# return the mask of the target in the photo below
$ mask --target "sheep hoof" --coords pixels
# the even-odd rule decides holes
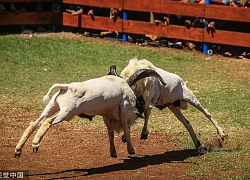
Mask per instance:
[[[37,153],[36,152],[38,151],[39,147],[35,147],[34,149],[33,147],[33,152]]]
[[[130,150],[128,153],[131,155],[131,154],[135,154],[135,153],[134,149]]]
[[[141,139],[142,139],[146,140],[148,136],[149,132],[148,131],[145,135],[142,131],[141,136],[140,140]]]
[[[16,148],[15,152],[14,157],[18,159],[19,158],[21,154],[21,150],[17,150]]]
[[[224,133],[224,130],[222,135],[220,135],[222,140],[223,141],[228,138],[228,135]]]
[[[123,134],[121,138],[122,142],[124,143],[128,142],[127,141],[124,134]]]
[[[197,149],[200,154],[204,154],[208,153],[210,149],[209,146],[206,146],[202,147],[204,146],[199,146]]]
[[[117,158],[117,154],[115,153],[113,153],[109,155],[113,158]]]
[[[36,152],[38,151],[39,147],[39,143],[34,143],[32,144],[33,152],[37,153]]]

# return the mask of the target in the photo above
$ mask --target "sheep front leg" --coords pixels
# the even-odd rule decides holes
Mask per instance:
[[[35,135],[34,140],[33,138],[32,144],[33,152],[37,152],[39,148],[40,143],[45,134],[51,126],[51,122],[52,120],[53,119],[49,118],[47,119],[43,122],[41,126]]]
[[[109,118],[103,117],[104,122],[108,130],[109,139],[110,145],[110,156],[116,158],[117,156],[117,155],[114,143],[114,131],[111,125],[111,120]]]
[[[38,121],[34,122],[30,122],[30,124],[28,128],[27,127],[20,139],[18,143],[15,148],[15,158],[19,158],[21,154],[22,149],[26,142],[30,136],[36,129],[38,127],[39,123]]]
[[[147,108],[144,112],[145,117],[144,124],[141,134],[141,138],[139,139],[145,139],[143,140],[147,139],[149,133],[148,130],[148,122],[149,118],[152,108]]]
[[[159,96],[160,96],[160,91],[156,88],[154,92],[154,94],[150,94],[149,92],[145,91],[143,97],[144,98],[146,103],[145,105],[144,114],[145,118],[144,120],[144,124],[141,134],[141,138],[139,139],[145,139],[143,140],[147,139],[149,133],[148,130],[148,125],[149,117],[151,113],[153,106],[157,101]]]

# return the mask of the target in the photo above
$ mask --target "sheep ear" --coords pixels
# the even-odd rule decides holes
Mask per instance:
[[[163,85],[167,85],[166,84],[163,79],[156,71],[149,69],[141,69],[137,71],[132,75],[131,75],[127,81],[127,82],[129,85],[130,86],[131,86],[139,80],[144,78],[147,77],[153,76],[159,79]]]
[[[116,70],[116,65],[112,65],[111,67],[110,65],[110,70],[108,74],[106,75],[112,75],[120,77],[117,73]]]

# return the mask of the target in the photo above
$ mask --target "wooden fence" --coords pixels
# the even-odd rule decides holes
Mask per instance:
[[[147,34],[152,35],[169,38],[186,40],[205,43],[219,44],[246,47],[250,47],[250,32],[240,32],[216,29],[214,33],[212,33],[203,28],[186,28],[185,26],[175,25],[165,25],[142,21],[127,19],[125,17],[127,11],[139,12],[169,14],[174,14],[186,16],[197,17],[204,19],[221,20],[239,22],[245,26],[250,25],[250,8],[231,7],[223,5],[205,4],[192,3],[190,2],[186,3],[174,1],[162,0],[142,0],[80,0],[45,0],[47,2],[55,3],[72,4],[86,6],[105,8],[114,8],[121,9],[123,13],[123,18],[115,20],[109,17],[97,16],[93,19],[88,15],[84,14],[77,17],[65,12],[26,12],[18,14],[8,13],[10,14],[0,14],[0,27],[8,25],[53,24],[90,29],[114,31],[117,31],[124,34],[139,34],[143,35]],[[3,2],[44,2],[44,0],[0,0]]]

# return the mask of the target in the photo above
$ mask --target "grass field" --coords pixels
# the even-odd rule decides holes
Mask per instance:
[[[209,56],[198,53],[193,53],[186,51],[164,48],[139,47],[135,45],[113,41],[107,41],[100,39],[87,38],[69,33],[59,33],[57,34],[38,35],[30,39],[17,35],[0,36],[0,62],[1,66],[0,77],[0,84],[1,104],[2,108],[10,108],[29,109],[33,112],[41,112],[44,107],[42,102],[42,98],[47,92],[51,85],[58,83],[68,83],[78,81],[83,81],[88,79],[102,76],[108,73],[110,65],[117,64],[117,72],[121,72],[131,58],[136,57],[140,59],[147,59],[157,66],[181,76],[188,86],[195,94],[204,107],[208,109],[225,131],[229,137],[225,142],[225,151],[213,152],[198,158],[193,156],[189,160],[200,165],[198,166],[192,166],[185,172],[189,175],[195,177],[217,177],[217,179],[250,179],[250,60],[244,60],[232,59],[216,56]],[[174,134],[174,138],[178,139],[181,148],[194,148],[191,139],[183,126],[170,112],[165,110],[161,111],[154,109],[149,122],[149,132],[166,132]],[[200,140],[204,143],[218,137],[216,131],[211,122],[193,107],[189,106],[188,110],[182,112],[192,124]],[[75,117],[71,122],[73,127],[86,126],[90,123],[96,126],[104,123],[98,120],[92,122],[84,121],[84,122]],[[137,131],[141,131],[143,121],[139,121],[131,130]],[[2,117],[10,115],[6,114],[0,117],[0,121],[6,121]],[[1,131],[5,128],[6,127],[1,127]],[[27,123],[31,119],[27,119]]]

